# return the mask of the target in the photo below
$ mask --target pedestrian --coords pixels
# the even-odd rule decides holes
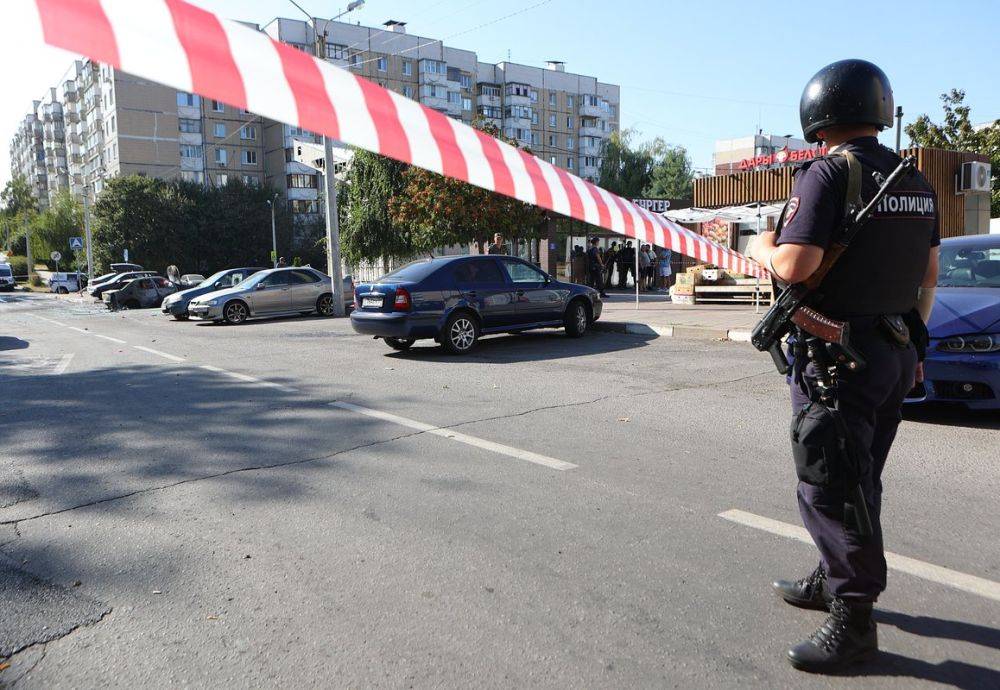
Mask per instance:
[[[503,255],[507,254],[506,250],[503,243],[503,239],[501,233],[496,233],[493,238],[493,243],[489,247],[487,253],[491,255]]]
[[[287,263],[285,257],[281,256],[278,260],[277,264],[277,268],[282,268],[287,267]]]
[[[670,285],[670,280],[672,273],[672,268],[671,264],[672,258],[672,253],[670,249],[666,248],[660,248],[657,260],[657,266],[659,281],[659,291],[664,292],[669,291]]]
[[[646,291],[648,284],[648,271],[650,264],[649,254],[647,251],[647,245],[641,245],[639,248],[638,263],[639,261],[639,273],[636,279],[636,284],[641,291]]]
[[[656,267],[657,257],[652,245],[646,245],[646,251],[649,262],[647,269],[646,285],[648,290],[652,291],[656,289]]]
[[[590,240],[590,247],[587,252],[588,278],[588,284],[592,287],[598,290],[601,297],[607,297],[604,288],[604,282],[603,278],[605,270],[598,246],[599,242],[598,238],[595,237]]]
[[[871,608],[887,584],[881,521],[882,472],[900,420],[903,397],[923,377],[920,359],[938,271],[939,222],[934,191],[921,174],[913,171],[888,192],[887,203],[882,203],[815,289],[808,304],[825,317],[849,323],[850,347],[866,360],[863,368],[850,369],[836,362],[846,352],[796,330],[791,390],[798,504],[802,519],[820,554],[820,563],[810,575],[797,581],[778,580],[773,586],[779,597],[796,606],[830,611],[826,622],[805,641],[789,649],[787,657],[795,668],[815,672],[834,672],[877,652],[877,634]],[[800,117],[807,142],[823,141],[830,153],[806,163],[797,171],[778,231],[762,233],[752,248],[753,257],[782,283],[801,283],[815,272],[842,232],[844,216],[869,201],[902,159],[877,141],[878,131],[893,125],[893,95],[887,76],[876,66],[863,60],[844,60],[824,67],[809,81],[800,100]],[[814,442],[822,432],[832,441],[826,446]],[[814,464],[823,455],[823,466]]]
[[[618,260],[619,246],[617,241],[612,241],[611,245],[605,253],[605,267],[606,271],[605,276],[605,286],[613,286],[613,275],[616,264]]]
[[[628,240],[619,252],[618,268],[619,274],[619,288],[626,288],[628,276],[631,272],[634,279],[634,262],[635,256],[632,241]]]

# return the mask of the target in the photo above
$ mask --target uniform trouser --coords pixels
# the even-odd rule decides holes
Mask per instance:
[[[883,486],[881,475],[901,418],[902,400],[913,384],[917,356],[912,345],[902,348],[891,344],[873,327],[853,330],[851,342],[866,357],[867,365],[861,372],[841,374],[839,389],[839,408],[849,430],[854,434],[861,457],[862,467],[861,484],[868,506],[874,534],[866,541],[862,540],[853,528],[844,525],[844,503],[848,500],[846,487],[819,487],[799,482],[797,492],[798,504],[803,523],[817,545],[827,576],[827,584],[834,595],[847,600],[874,602],[886,586],[886,566],[880,517]],[[793,380],[791,387],[793,415],[810,400],[808,396]],[[814,371],[810,363],[805,373],[808,380]]]
[[[603,277],[604,271],[602,267],[589,268],[589,277],[588,282],[590,286],[596,289],[602,294],[604,291],[604,281]]]

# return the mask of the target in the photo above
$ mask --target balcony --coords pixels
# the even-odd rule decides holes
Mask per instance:
[[[595,103],[591,104],[586,104],[585,102],[581,102],[579,109],[580,116],[585,117],[592,117],[596,118],[607,117],[609,113],[607,108]]]
[[[501,97],[497,95],[478,94],[476,102],[478,106],[482,106],[499,107],[501,102]]]
[[[593,137],[603,139],[609,135],[609,132],[603,130],[599,127],[595,125],[588,125],[579,127],[578,133],[580,137]]]
[[[602,148],[601,144],[587,144],[581,143],[578,150],[580,156],[600,156]]]

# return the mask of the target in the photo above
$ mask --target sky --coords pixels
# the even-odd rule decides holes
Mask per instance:
[[[408,33],[444,39],[447,45],[476,51],[483,62],[510,61],[540,66],[548,59],[564,60],[567,70],[621,85],[622,127],[635,129],[637,141],[658,137],[688,150],[697,169],[709,170],[715,140],[752,135],[760,127],[767,133],[801,136],[797,108],[800,91],[811,76],[825,64],[849,57],[869,59],[883,68],[893,84],[896,103],[904,108],[904,125],[924,112],[940,120],[940,94],[952,88],[965,89],[975,123],[1000,118],[1000,2],[993,0],[958,0],[946,3],[927,0],[840,1],[830,4],[777,1],[713,0],[706,2],[654,0],[439,0],[366,0],[365,5],[344,18],[377,27],[389,18],[407,22]],[[30,42],[17,28],[34,5],[28,0],[4,0],[0,16],[0,58],[5,66],[4,98],[0,100],[0,185],[9,179],[8,143],[18,123],[46,87],[56,85],[71,64],[72,54]],[[277,16],[302,16],[289,0],[194,0],[196,4],[230,18],[265,23]],[[317,16],[332,16],[346,7],[347,0],[302,0],[298,3]],[[881,140],[892,146],[895,134],[886,132]]]

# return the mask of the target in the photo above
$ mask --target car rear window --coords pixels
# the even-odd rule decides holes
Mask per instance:
[[[0,266],[0,275],[7,277],[8,277],[12,275],[10,268],[6,266]]]
[[[441,263],[428,259],[413,262],[391,272],[382,277],[378,282],[388,282],[399,281],[418,282],[426,278],[437,270],[441,265]]]

